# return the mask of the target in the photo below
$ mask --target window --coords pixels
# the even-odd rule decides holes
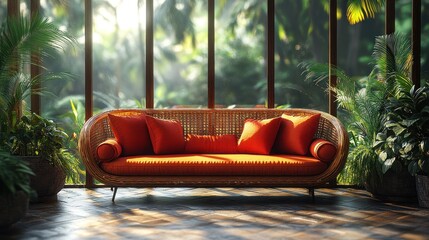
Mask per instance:
[[[265,69],[266,61],[266,25],[267,13],[266,2],[262,1],[239,1],[229,0],[227,1],[216,1],[215,12],[215,100],[217,107],[246,107],[265,106],[267,89]]]
[[[122,0],[93,0],[93,7],[93,86],[94,112],[104,109],[145,107],[145,12],[145,8],[144,1],[134,0],[120,1]]]
[[[276,1],[275,10],[276,27],[275,34],[275,64],[276,68],[275,73],[275,104],[284,107],[312,108],[327,111],[328,107],[328,103],[327,94],[325,90],[311,82],[304,81],[303,70],[300,64],[303,62],[328,62],[328,48],[319,46],[328,46],[328,38],[329,34],[328,30],[329,12],[329,1],[316,1],[312,2],[306,1],[282,0]]]
[[[154,103],[156,108],[187,107],[207,107],[207,55],[208,46],[207,1],[201,1],[182,0],[178,1],[160,0],[154,1],[154,66]]]

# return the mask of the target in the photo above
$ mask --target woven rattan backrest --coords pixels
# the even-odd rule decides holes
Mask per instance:
[[[280,116],[284,113],[291,115],[309,115],[317,113],[322,113],[317,133],[314,136],[329,140],[334,143],[337,141],[336,131],[330,120],[325,117],[331,116],[325,113],[312,110],[296,109],[129,109],[125,110],[114,110],[108,113],[118,115],[131,115],[144,113],[148,115],[163,119],[177,120],[181,122],[184,130],[184,137],[188,134],[212,135],[233,134],[239,138],[241,134],[245,119],[266,119]],[[100,139],[113,137],[107,118],[107,114],[103,113],[105,116],[99,119],[102,126],[98,127],[96,131],[92,131],[91,134],[98,134]]]

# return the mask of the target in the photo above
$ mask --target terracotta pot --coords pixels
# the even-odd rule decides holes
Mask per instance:
[[[366,184],[365,186],[367,190],[371,193],[373,197],[378,199],[382,201],[393,202],[417,202],[417,194],[415,184],[415,177],[411,176],[406,169],[400,172],[394,172],[390,170],[385,173],[381,179],[372,184]]]
[[[14,194],[8,194],[0,195],[0,229],[5,229],[9,227],[20,220],[24,217],[28,209],[29,199],[28,195],[22,191],[19,191]]]
[[[420,175],[416,175],[416,187],[418,195],[418,199],[419,205],[420,207],[429,208],[429,176]]]
[[[57,193],[64,187],[66,175],[60,168],[52,165],[46,160],[39,158],[41,157],[26,156],[21,158],[30,164],[29,166],[35,174],[35,176],[31,176],[30,181],[30,185],[33,190],[37,193],[37,197],[29,199],[32,202],[42,202],[57,201]]]

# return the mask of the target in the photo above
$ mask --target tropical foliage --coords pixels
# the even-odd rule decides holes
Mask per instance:
[[[420,88],[415,88],[409,79],[405,78],[397,82],[395,94],[389,98],[386,104],[386,113],[382,130],[378,133],[375,147],[378,151],[379,157],[382,163],[382,168],[383,174],[393,167],[398,168],[402,168],[406,167],[412,175],[420,174],[429,175],[429,84]]]
[[[31,192],[30,183],[30,175],[33,175],[33,173],[24,161],[15,156],[10,155],[10,153],[6,150],[0,148],[0,195],[5,194],[14,194],[18,191],[23,191],[28,194],[32,193]]]
[[[42,94],[43,90],[40,86],[42,82],[54,79],[66,78],[70,75],[61,73],[45,72],[39,76],[32,77],[24,72],[24,68],[29,64],[36,65],[42,67],[39,63],[32,61],[32,54],[36,53],[40,56],[42,60],[51,56],[52,51],[61,50],[63,45],[71,44],[74,41],[66,33],[62,32],[45,18],[38,15],[31,18],[22,16],[16,17],[8,17],[2,25],[0,29],[0,110],[0,120],[1,124],[0,129],[2,132],[7,133],[11,130],[23,115],[24,107],[24,101],[32,94]]]
[[[355,24],[360,22],[370,17],[370,18],[374,18],[377,12],[380,12],[385,3],[385,0],[348,0],[347,17],[348,21],[352,24]]]
[[[67,134],[57,127],[55,123],[37,115],[27,113],[26,101],[31,94],[42,94],[46,92],[42,87],[42,83],[52,80],[66,80],[70,78],[70,74],[58,72],[49,72],[47,68],[42,66],[45,60],[64,48],[75,43],[75,39],[59,29],[46,18],[37,15],[32,17],[19,16],[7,18],[0,28],[0,93],[0,139],[2,146],[6,146],[12,155],[40,156],[55,165],[63,169],[71,179],[76,179],[77,173],[76,169],[77,159],[66,150],[63,145],[67,139]],[[31,65],[39,67],[45,70],[40,75],[32,76],[25,69]],[[39,60],[35,61],[35,53]]]
[[[375,181],[388,170],[382,168],[383,163],[379,159],[374,147],[378,133],[383,127],[384,119],[387,112],[387,102],[394,94],[399,82],[406,80],[411,66],[411,54],[409,41],[404,35],[398,34],[393,34],[376,37],[373,53],[373,69],[368,76],[358,80],[350,78],[343,70],[336,68],[331,72],[338,77],[338,85],[333,89],[337,95],[338,106],[344,111],[341,111],[351,139],[351,148],[345,168],[339,178],[340,182],[345,183],[362,185],[369,181]],[[313,80],[317,83],[325,82],[330,73],[327,64],[308,64],[304,65],[307,75],[307,79]]]
[[[79,175],[77,171],[78,162],[72,154],[66,149],[64,147],[65,142],[69,141],[68,135],[51,120],[48,120],[37,115],[38,114],[30,113],[32,114],[23,116],[10,133],[10,141],[8,144],[13,155],[26,156],[39,156],[43,159],[47,160],[49,163],[62,169],[63,169],[69,179],[74,180],[78,179]]]

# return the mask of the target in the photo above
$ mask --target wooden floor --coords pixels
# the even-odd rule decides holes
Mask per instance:
[[[373,199],[366,191],[348,188],[316,190],[316,202],[312,202],[305,189],[285,188],[234,189],[230,188],[169,188],[142,189],[126,188],[119,188],[115,203],[111,202],[111,190],[104,188],[90,190],[79,188],[67,188],[59,192],[57,203],[30,204],[30,208],[25,218],[7,231],[0,233],[0,239],[213,239],[338,239],[429,239],[429,210],[420,208],[415,204],[399,204],[383,203]]]

